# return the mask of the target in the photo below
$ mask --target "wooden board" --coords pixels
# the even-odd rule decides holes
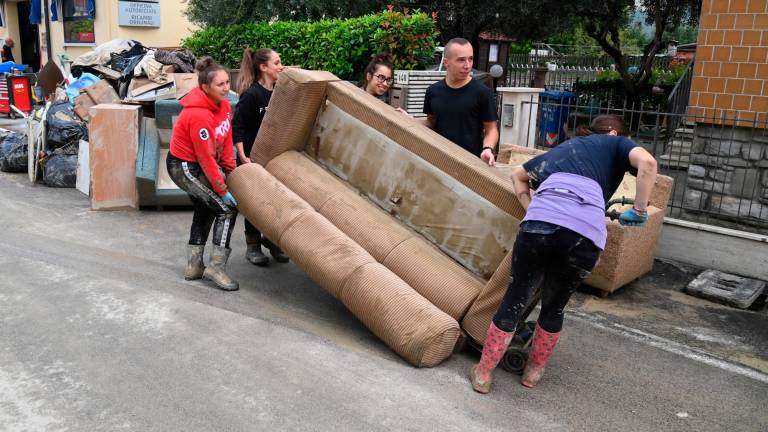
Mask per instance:
[[[89,137],[90,141],[91,208],[95,210],[138,208],[138,195],[136,181],[136,163],[139,135],[139,117],[140,107],[132,105],[101,104],[90,109]]]

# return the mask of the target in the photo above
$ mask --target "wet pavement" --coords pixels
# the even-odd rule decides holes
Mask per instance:
[[[765,294],[755,305],[760,310],[742,310],[692,296],[683,292],[684,287],[703,270],[685,265],[665,263],[657,260],[651,273],[615,292],[605,299],[598,297],[587,287],[570,302],[570,309],[601,317],[628,327],[679,343],[696,350],[700,350],[716,358],[736,363],[768,374],[768,311],[765,307]]]
[[[260,268],[245,262],[241,220],[237,221],[229,270],[241,283],[241,290],[230,294],[216,290],[203,281],[183,281],[184,246],[191,219],[191,211],[90,212],[87,197],[75,190],[31,186],[25,174],[0,174],[0,352],[0,431],[188,431],[317,430],[594,431],[599,430],[664,431],[768,431],[768,395],[766,311],[741,311],[685,295],[680,290],[697,272],[657,262],[652,274],[603,299],[586,292],[577,293],[570,307],[564,333],[539,387],[527,391],[516,376],[499,370],[490,395],[472,393],[466,374],[479,355],[471,350],[456,354],[435,369],[416,369],[403,361],[360,324],[344,307],[291,263]]]

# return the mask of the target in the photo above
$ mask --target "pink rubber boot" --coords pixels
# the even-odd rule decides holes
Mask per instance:
[[[499,329],[491,321],[484,344],[480,362],[471,369],[470,376],[473,389],[478,392],[484,394],[489,392],[492,381],[492,373],[498,364],[504,354],[514,335],[514,332],[506,332]]]
[[[552,353],[560,335],[560,332],[554,333],[547,332],[537,324],[533,338],[532,345],[527,363],[520,383],[525,387],[532,388],[536,386],[543,375],[545,366]]]

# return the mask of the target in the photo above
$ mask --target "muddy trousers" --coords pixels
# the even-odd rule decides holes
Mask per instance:
[[[261,232],[253,225],[246,219],[244,219],[245,237],[247,243],[256,243],[260,242],[261,236]]]
[[[511,275],[508,288],[500,306],[493,319],[493,323],[500,329],[506,332],[515,331],[518,322],[524,312],[537,288],[541,287],[541,309],[537,323],[547,332],[556,333],[562,330],[564,315],[564,309],[571,296],[596,265],[601,250],[592,241],[569,229],[551,224],[536,221],[524,223],[516,239],[513,251]]]
[[[190,245],[205,245],[213,225],[213,245],[228,248],[235,223],[237,214],[236,209],[229,207],[211,187],[207,178],[198,164],[194,162],[190,162],[179,159],[169,154],[167,160],[167,167],[170,177],[180,188],[188,193],[192,201],[194,210],[189,242]]]

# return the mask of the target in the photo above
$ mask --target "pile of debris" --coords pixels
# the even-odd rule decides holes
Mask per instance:
[[[141,104],[145,115],[154,116],[154,101],[166,99],[179,99],[197,86],[197,76],[194,72],[195,57],[186,49],[151,49],[134,40],[116,39],[101,45],[69,62],[65,60],[63,71],[52,60],[38,73],[38,84],[48,101],[45,106],[33,111],[27,126],[27,135],[32,137],[29,141],[25,135],[9,132],[4,135],[0,132],[0,169],[24,172],[30,166],[30,179],[34,182],[42,180],[44,184],[54,187],[75,187],[78,168],[78,154],[83,146],[88,146],[88,126],[90,108],[100,104]]]
[[[195,58],[190,51],[183,49],[168,50],[147,48],[138,41],[116,39],[99,46],[95,49],[76,58],[72,63],[70,73],[77,81],[70,83],[70,87],[75,86],[74,95],[76,100],[80,88],[76,83],[83,80],[90,82],[103,79],[115,92],[115,97],[127,102],[151,102],[162,99],[181,98],[197,85],[194,70]]]

